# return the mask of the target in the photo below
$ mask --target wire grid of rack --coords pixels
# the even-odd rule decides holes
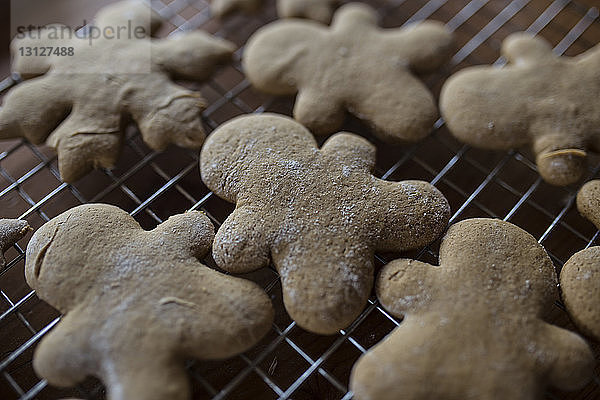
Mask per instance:
[[[495,217],[511,221],[532,233],[546,247],[558,270],[571,254],[594,243],[600,233],[573,208],[574,197],[580,185],[561,188],[549,186],[538,177],[531,155],[526,151],[492,152],[472,149],[453,140],[439,119],[428,139],[414,145],[390,146],[377,141],[360,122],[350,118],[344,128],[365,136],[379,147],[376,175],[388,180],[421,179],[430,181],[446,195],[453,208],[452,222],[471,217]],[[129,128],[121,159],[115,169],[95,171],[73,185],[60,182],[55,155],[48,149],[19,140],[0,143],[0,209],[3,217],[24,217],[35,228],[69,208],[83,203],[104,202],[118,205],[128,211],[148,230],[171,215],[190,209],[204,210],[217,227],[234,208],[212,194],[201,182],[198,169],[198,154],[184,149],[172,148],[163,153],[152,152],[144,144],[135,128]],[[347,381],[355,360],[400,323],[383,309],[373,295],[362,314],[347,328],[332,336],[319,336],[305,332],[291,321],[283,309],[279,279],[274,269],[266,269],[246,276],[262,285],[272,298],[276,311],[275,321],[269,334],[253,349],[229,360],[204,362],[190,360],[188,365],[195,399],[351,399]],[[452,73],[466,65],[504,62],[498,57],[501,40],[511,32],[525,30],[542,35],[552,43],[557,54],[575,55],[590,48],[600,40],[599,10],[565,0],[370,0],[381,16],[382,26],[392,27],[427,18],[442,20],[456,33],[458,49],[447,69],[425,80],[437,95],[444,80]],[[53,388],[33,374],[31,359],[36,343],[61,320],[59,314],[39,299],[23,281],[24,250],[31,233],[7,253],[8,264],[0,273],[0,399],[41,399],[74,396],[89,399],[104,399],[105,391],[99,382],[90,378],[76,388],[67,390]],[[222,23],[212,20],[205,0],[152,0],[152,6],[169,22],[164,32],[202,28],[240,44],[234,65],[223,68],[211,81],[197,86],[211,104],[202,115],[209,131],[234,116],[244,113],[270,111],[290,114],[293,99],[274,99],[254,91],[243,75],[239,60],[245,40],[258,27],[276,18],[273,1],[269,1],[260,15],[235,17]],[[591,399],[600,397],[600,379],[596,368],[594,380],[582,390],[574,393],[546,392],[549,399]],[[550,322],[574,330],[558,300],[548,316]],[[420,251],[401,256],[417,256],[428,262],[436,262],[436,244]],[[600,170],[599,158],[593,158],[586,180],[596,176]],[[19,81],[8,77],[0,86],[3,93]],[[396,255],[377,255],[379,267]],[[214,262],[208,258],[205,263],[214,267]],[[593,344],[597,360],[599,347]]]

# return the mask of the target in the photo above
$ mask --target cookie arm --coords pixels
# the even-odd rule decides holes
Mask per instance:
[[[197,211],[189,211],[185,213],[172,216],[147,234],[150,236],[149,241],[155,241],[166,244],[169,249],[174,249],[175,253],[173,256],[177,258],[186,257],[194,257],[200,259],[204,257],[210,249],[214,236],[214,227],[210,220],[203,212]]]
[[[71,106],[69,96],[64,90],[64,82],[62,85],[56,78],[47,76],[33,79],[19,84],[8,93],[4,100],[3,106],[0,110],[0,139],[6,139],[23,137],[35,144],[43,143],[48,136],[69,113]]]
[[[204,141],[205,134],[201,118],[201,114],[206,105],[200,93],[187,90],[169,81],[167,77],[160,75],[151,75],[152,78],[141,81],[137,81],[126,95],[126,109],[138,126],[145,143],[154,150],[161,151],[167,148],[170,144],[193,149],[199,149]]]
[[[74,309],[62,318],[58,325],[49,332],[41,341],[34,353],[33,366],[36,373],[47,380],[50,384],[62,387],[73,386],[82,381],[98,367],[89,355],[90,351],[88,344],[89,338],[94,332],[89,320],[78,309]]]
[[[0,219],[0,268],[4,268],[6,261],[3,253],[6,251],[17,242],[26,235],[31,229],[26,220]]]
[[[450,206],[443,194],[436,188],[427,182],[419,181],[412,181],[392,182],[376,180],[375,185],[379,188],[382,195],[374,197],[371,209],[378,211],[372,218],[380,225],[373,240],[377,251],[402,251],[419,248],[432,242],[445,230],[450,217]]]
[[[600,180],[592,180],[583,185],[577,195],[576,202],[578,211],[586,218],[590,220],[599,230],[600,228]]]
[[[546,352],[548,356],[543,358],[544,363],[549,375],[548,381],[555,387],[564,390],[576,390],[581,388],[591,379],[593,372],[595,363],[595,359],[593,354],[586,342],[578,335],[565,329],[544,322],[540,322],[544,324],[542,337],[545,339],[542,350]]]
[[[552,53],[552,49],[548,42],[540,37],[524,32],[519,32],[510,35],[503,41],[501,51],[502,56],[506,58],[508,62],[517,65],[524,64],[541,65],[553,60],[557,57]]]
[[[137,0],[127,0],[125,1],[119,1],[102,8],[97,14],[94,19],[95,25],[101,28],[112,28],[117,31],[121,27],[129,27],[133,30],[132,35],[136,35],[141,32],[145,36],[149,36],[156,32],[161,26],[163,21],[159,14],[152,10],[148,2]],[[143,27],[143,31],[139,30]]]
[[[377,29],[377,13],[373,8],[365,4],[357,3],[351,3],[340,7],[333,17],[331,25],[331,29],[335,31],[354,31],[358,29],[368,31]]]
[[[405,28],[381,31],[382,40],[382,44],[386,46],[387,54],[397,55],[399,67],[406,63],[410,70],[418,74],[430,73],[436,70],[449,60],[454,48],[453,34],[441,23],[437,21],[424,21],[417,24],[412,24]]]
[[[442,271],[442,267],[436,267],[430,264],[415,260],[407,259],[397,259],[384,266],[376,280],[376,290],[378,299],[386,309],[393,315],[397,317],[403,317],[405,313],[411,313],[425,311],[429,303],[436,292],[437,288],[438,277]]]
[[[203,81],[209,78],[215,71],[218,66],[227,62],[231,61],[233,53],[236,47],[233,43],[210,35],[202,31],[195,31],[187,33],[181,33],[165,40],[154,41],[152,55],[153,62],[161,67],[174,78],[188,80]]]
[[[329,138],[322,146],[321,151],[339,159],[339,164],[364,169],[365,171],[372,171],[375,166],[376,156],[376,148],[372,144],[362,137],[353,134],[345,133],[337,133]]]

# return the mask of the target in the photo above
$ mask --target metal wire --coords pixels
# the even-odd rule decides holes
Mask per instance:
[[[454,212],[451,221],[477,216],[502,218],[517,224],[534,234],[547,249],[558,269],[572,253],[595,243],[600,234],[572,208],[577,187],[558,188],[549,186],[539,178],[530,154],[516,150],[504,153],[474,150],[453,140],[439,119],[427,140],[410,146],[391,148],[366,135],[377,144],[380,155],[376,171],[381,178],[392,180],[419,178],[428,180],[441,189],[451,202]],[[116,169],[96,171],[73,185],[60,182],[55,155],[23,140],[0,143],[0,209],[5,217],[26,218],[35,228],[72,206],[90,202],[104,202],[116,204],[127,210],[146,228],[151,228],[173,214],[189,209],[202,209],[218,227],[232,207],[215,196],[199,180],[197,153],[172,148],[163,154],[150,151],[143,143],[137,131],[133,130],[127,136],[124,153]],[[235,358],[220,362],[189,362],[188,367],[194,386],[194,398],[319,399],[349,399],[348,378],[351,367],[358,357],[399,324],[373,297],[364,311],[349,327],[333,337],[323,337],[303,332],[283,311],[278,277],[273,268],[248,276],[261,284],[270,295],[278,312],[271,331],[257,347]],[[444,21],[449,29],[456,31],[461,45],[446,71],[427,81],[434,89],[451,73],[465,65],[477,63],[505,63],[498,55],[500,42],[511,31],[526,30],[554,41],[556,54],[577,53],[588,49],[600,40],[598,9],[585,7],[569,0],[449,0],[397,1],[371,0],[387,26],[397,26],[431,17]],[[9,261],[0,276],[0,399],[54,398],[73,394],[86,399],[104,398],[104,388],[94,379],[70,391],[57,391],[34,375],[31,364],[32,350],[40,339],[60,321],[60,316],[42,303],[24,283],[23,270],[26,238],[7,253]],[[236,62],[200,88],[211,103],[202,116],[210,131],[226,120],[241,113],[271,111],[290,112],[291,100],[269,98],[254,92],[243,75],[239,60],[241,49],[236,52]],[[153,7],[178,30],[204,28],[243,44],[252,31],[275,17],[271,0],[263,14],[232,19],[217,25],[211,19],[207,2],[200,0],[152,0]],[[600,380],[596,374],[594,381],[575,395],[548,391],[547,398],[597,398],[600,393]],[[557,302],[551,322],[571,328],[561,303]],[[418,257],[435,263],[437,255],[433,245],[415,253]],[[0,82],[0,94],[19,82],[15,76]],[[589,169],[587,178],[596,177],[600,169],[596,159],[596,165]],[[390,260],[377,254],[377,262],[381,265]],[[365,129],[350,122],[355,131]]]

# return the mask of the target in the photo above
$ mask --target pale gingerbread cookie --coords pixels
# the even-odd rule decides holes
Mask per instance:
[[[26,220],[6,219],[0,219],[0,269],[3,269],[6,265],[6,260],[3,253],[7,251],[12,246],[26,235],[31,229]]]
[[[576,182],[586,170],[586,151],[600,151],[600,105],[597,101],[597,95],[600,91],[600,45],[576,57],[559,57],[552,53],[552,47],[544,40],[525,33],[515,33],[503,41],[502,54],[508,61],[508,65],[502,68],[490,66],[478,66],[466,68],[449,78],[442,90],[440,100],[440,109],[450,131],[459,139],[476,147],[491,149],[507,149],[526,145],[531,146],[535,154],[539,173],[545,181],[555,185],[566,185]]]
[[[600,246],[595,246],[580,251],[572,256],[564,265],[561,271],[560,279],[563,301],[572,320],[583,333],[597,341],[600,341]],[[577,196],[577,208],[582,215],[591,221],[600,229],[600,180],[595,180],[587,183],[583,186]]]
[[[273,114],[241,116],[221,126],[210,135],[201,153],[201,172],[204,183],[219,196],[236,204],[236,208],[219,229],[213,247],[213,256],[218,266],[232,273],[244,273],[273,264],[281,276],[284,304],[291,317],[302,327],[315,333],[332,334],[350,324],[364,308],[373,286],[374,251],[400,251],[422,247],[431,242],[445,229],[450,213],[448,202],[438,190],[428,183],[420,181],[389,182],[378,179],[371,174],[375,161],[375,147],[361,137],[348,133],[339,133],[333,136],[319,149],[311,133],[293,119]]]
[[[305,18],[310,19],[324,23],[330,23],[335,7],[339,2],[339,0],[278,0],[277,5],[278,16],[282,18]],[[212,0],[211,7],[211,13],[221,19],[237,12],[241,12],[247,14],[255,13],[260,9],[265,0]]]
[[[184,400],[190,398],[190,387],[185,367],[185,360],[192,357],[207,360],[227,358],[251,348],[268,330],[274,316],[268,296],[255,284],[249,281],[225,275],[202,265],[198,260],[207,254],[212,243],[214,229],[208,218],[200,212],[189,212],[172,217],[151,231],[144,231],[135,220],[124,211],[114,206],[95,204],[76,207],[51,220],[35,233],[27,248],[25,273],[27,281],[39,297],[65,314],[57,325],[44,337],[35,351],[33,363],[35,371],[54,386],[72,386],[88,376],[96,376],[106,384],[109,400]]]
[[[341,126],[348,111],[374,128],[375,134],[383,140],[391,142],[420,140],[429,133],[438,115],[435,101],[428,89],[414,74],[431,72],[439,68],[452,53],[452,34],[439,22],[427,21],[401,29],[381,29],[376,25],[377,16],[373,9],[364,4],[352,3],[342,7],[335,13],[331,28],[311,21],[286,20],[274,22],[258,30],[248,41],[243,57],[243,66],[249,80],[259,90],[276,95],[297,95],[294,110],[294,118],[318,135],[334,133]]]
[[[32,78],[18,85],[9,92],[0,111],[0,139],[23,137],[36,144],[45,143],[57,151],[59,167],[62,179],[72,183],[93,168],[114,166],[118,157],[123,136],[123,125],[131,118],[138,124],[144,140],[152,149],[162,150],[172,143],[180,146],[199,149],[205,138],[200,114],[206,105],[200,94],[173,83],[173,79],[202,81],[210,77],[216,66],[229,60],[235,48],[233,44],[200,31],[182,33],[165,40],[150,40],[149,34],[161,26],[159,16],[151,11],[145,3],[139,0],[113,4],[100,11],[95,20],[94,33],[85,39],[63,26],[50,26],[41,31],[34,31],[25,38],[17,38],[12,42],[13,70],[25,78]],[[27,56],[27,49],[40,49],[49,46],[67,49],[62,55]],[[56,35],[63,36],[64,40],[57,40]],[[131,29],[119,30],[129,25]]]
[[[565,390],[581,388],[591,378],[595,361],[592,352],[584,340],[576,334],[545,322],[542,318],[558,296],[554,266],[544,249],[530,234],[510,223],[492,219],[469,219],[451,226],[441,244],[439,260],[440,267],[414,260],[398,259],[385,266],[377,280],[377,292],[382,305],[392,314],[403,319],[399,327],[357,361],[352,372],[350,386],[357,400],[494,399],[528,400],[543,399],[546,387],[550,386]]]

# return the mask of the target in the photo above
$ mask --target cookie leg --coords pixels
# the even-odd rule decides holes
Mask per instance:
[[[585,150],[586,146],[579,138],[560,134],[550,133],[546,133],[536,137],[534,145],[534,151],[536,154],[536,163],[540,174],[545,181],[554,185],[562,186],[577,182],[585,173],[587,168],[587,154]],[[540,128],[534,126],[533,130],[539,130]]]
[[[322,238],[322,243],[331,242],[327,247],[329,253],[316,261],[314,257],[310,257],[311,252],[309,246],[305,246],[306,254],[297,254],[291,245],[289,254],[273,254],[274,262],[278,269],[282,282],[284,305],[290,316],[303,328],[309,331],[320,334],[334,334],[341,329],[346,328],[361,312],[365,306],[373,284],[373,275],[372,254],[361,257],[357,253],[364,251],[355,248],[335,249],[336,244],[326,238]],[[344,254],[352,253],[351,258],[345,257]]]
[[[112,362],[104,368],[102,379],[107,388],[107,399],[114,400],[188,400],[190,396],[190,385],[182,360],[176,360],[162,359],[161,355],[156,353],[156,349],[142,349],[138,347],[139,353],[131,354],[129,358],[124,354],[118,362]]]
[[[426,309],[428,300],[433,292],[435,287],[438,283],[441,269],[437,268],[430,264],[415,260],[407,259],[397,259],[384,266],[378,276],[376,282],[376,291],[378,299],[386,309],[393,315],[399,318],[403,317],[407,309],[414,310],[422,310]]]
[[[376,76],[375,81],[361,85],[357,89],[358,93],[348,100],[348,108],[355,115],[364,120],[374,128],[376,136],[384,141],[392,143],[407,141],[418,141],[429,134],[438,116],[437,108],[433,97],[424,84],[414,77],[404,72],[394,80],[392,85],[390,82],[381,83]],[[398,74],[394,69],[390,74]]]
[[[268,234],[264,232],[264,226],[258,222],[260,213],[245,207],[239,207],[228,217],[219,229],[215,237],[213,248],[213,256],[217,265],[227,271],[234,273],[246,273],[269,265],[270,259],[270,250]]]
[[[306,89],[300,91],[297,96],[293,112],[295,119],[309,129],[314,135],[327,135],[337,130],[342,124],[345,118],[345,111],[342,105],[342,101],[336,98],[332,98],[330,93],[314,90]]]
[[[187,148],[198,149],[203,145],[205,134],[201,118],[201,114],[206,104],[199,93],[185,90],[171,83],[166,83],[161,87],[157,86],[146,91],[140,91],[131,102],[129,111],[139,128],[145,143],[151,148],[158,151],[164,150],[171,144]],[[157,104],[156,98],[164,99],[161,104]]]
[[[24,137],[35,144],[43,143],[48,135],[67,117],[71,107],[68,97],[63,91],[60,83],[49,77],[42,77],[26,81],[18,85],[9,92],[4,100],[4,104],[0,111],[0,139]]]
[[[73,182],[80,178],[94,168],[112,168],[115,164],[119,156],[121,141],[121,135],[118,131],[107,133],[82,132],[80,127],[79,118],[74,117],[70,117],[48,138],[48,144],[56,149],[58,156],[58,164],[61,177],[65,182]]]

